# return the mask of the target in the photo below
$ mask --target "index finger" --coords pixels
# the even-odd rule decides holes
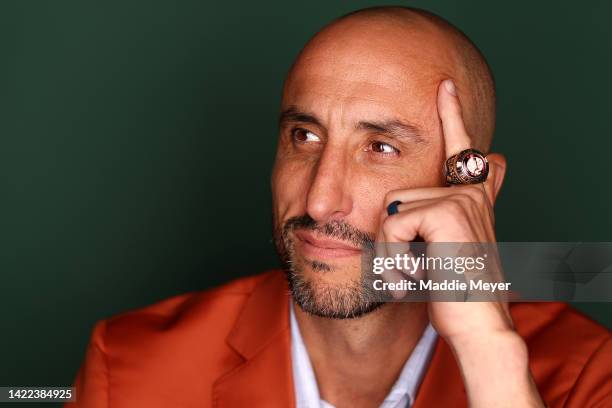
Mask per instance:
[[[461,107],[454,82],[450,79],[443,80],[438,89],[437,106],[442,125],[443,135],[445,142],[446,159],[458,153],[471,147],[471,141],[464,124]]]
[[[451,79],[446,79],[439,85],[437,102],[438,108],[438,112],[441,119],[443,135],[445,142],[445,151],[447,159],[454,155],[472,147],[471,139],[465,127],[462,115],[462,111],[455,84]],[[482,185],[486,197],[490,197],[487,193],[488,185],[492,183],[492,178],[488,178]]]

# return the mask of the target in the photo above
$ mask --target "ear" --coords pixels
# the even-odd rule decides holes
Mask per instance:
[[[492,205],[494,206],[497,197],[501,189],[504,179],[506,171],[506,160],[504,156],[496,153],[493,153],[486,156],[489,163],[489,172],[487,180],[485,183],[485,187],[486,193]]]

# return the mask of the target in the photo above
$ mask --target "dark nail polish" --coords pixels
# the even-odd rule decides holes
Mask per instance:
[[[388,205],[387,210],[388,215],[392,215],[398,213],[399,211],[397,206],[403,203],[400,201],[394,201]]]

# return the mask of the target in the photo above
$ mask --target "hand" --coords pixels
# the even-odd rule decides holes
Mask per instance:
[[[430,321],[439,334],[445,339],[454,350],[463,373],[470,402],[478,406],[497,406],[503,393],[510,391],[520,393],[509,399],[516,406],[538,406],[541,402],[529,374],[526,349],[523,341],[514,331],[508,305],[505,301],[488,302],[428,302]],[[403,203],[398,206],[399,213],[389,216],[384,215],[377,238],[378,243],[387,243],[387,256],[403,245],[403,251],[410,251],[410,242],[420,237],[427,243],[495,243],[493,204],[501,186],[505,169],[505,161],[501,155],[489,155],[490,170],[487,180],[482,184],[445,187],[419,188],[393,191],[386,196],[386,206],[395,200]],[[442,82],[438,92],[438,111],[441,119],[447,158],[472,146],[462,118],[460,102],[452,82],[447,80]],[[496,389],[489,380],[503,377],[509,380],[500,385],[503,390]],[[400,279],[401,271],[395,271],[384,279],[393,281]],[[516,377],[507,371],[515,371]],[[521,395],[526,397],[523,401]]]
[[[384,219],[377,240],[388,244],[387,256],[398,251],[399,243],[408,243],[420,236],[426,243],[461,243],[474,242],[495,243],[493,203],[502,183],[505,163],[501,156],[497,155],[490,160],[490,171],[487,180],[482,184],[410,189],[391,191],[386,198],[386,204],[397,201],[403,202],[398,207],[399,212]],[[430,302],[429,307],[430,319],[439,334],[451,342],[476,333],[482,334],[487,331],[497,332],[512,329],[512,323],[506,302]],[[444,81],[439,88],[438,97],[438,109],[442,124],[447,158],[471,147],[471,141],[463,122],[459,98],[445,87],[451,81]],[[400,277],[386,277],[392,281]],[[407,244],[403,250],[410,250]]]

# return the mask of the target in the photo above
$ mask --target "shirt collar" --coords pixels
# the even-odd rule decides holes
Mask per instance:
[[[437,336],[435,329],[429,323],[404,366],[398,378],[380,408],[403,408],[412,406],[416,397],[416,393],[426,371]],[[295,315],[293,302],[290,298],[291,357],[297,408],[333,408],[333,406],[320,398],[318,387],[314,373]]]

